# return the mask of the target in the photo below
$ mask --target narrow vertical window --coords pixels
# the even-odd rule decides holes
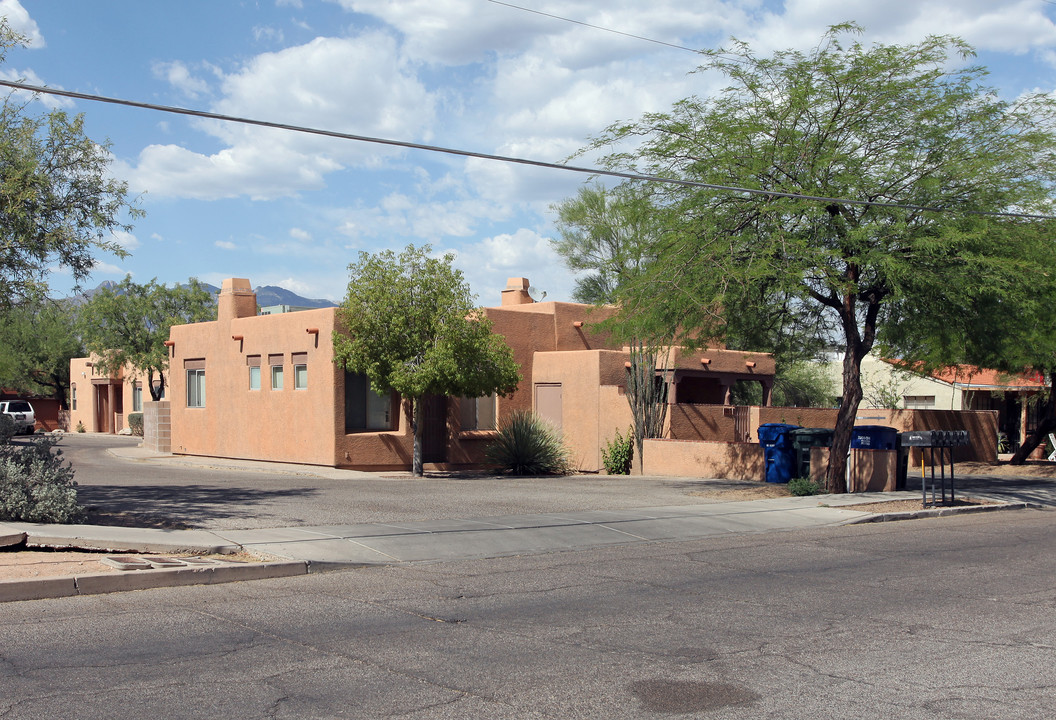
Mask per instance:
[[[307,388],[307,379],[308,375],[307,370],[307,365],[303,364],[294,365],[295,390],[303,390]]]
[[[76,411],[77,409],[77,390],[76,383],[71,384],[71,410]]]
[[[246,359],[249,376],[249,390],[261,390],[261,355],[249,355]]]
[[[284,386],[283,366],[284,356],[280,354],[269,355],[269,362],[271,378],[271,390],[282,390]]]
[[[142,383],[136,382],[133,387],[132,408],[133,412],[142,412]]]
[[[205,368],[199,369],[191,369],[187,370],[187,406],[194,408],[205,408]]]

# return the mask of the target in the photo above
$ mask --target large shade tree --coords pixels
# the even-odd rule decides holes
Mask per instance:
[[[845,491],[846,460],[857,410],[862,398],[861,361],[899,316],[933,312],[970,316],[982,294],[999,298],[1029,284],[1040,263],[1022,263],[1022,229],[1031,219],[1015,221],[986,213],[1051,214],[1056,167],[1053,99],[1034,94],[1007,101],[982,85],[984,69],[960,66],[973,50],[955,37],[930,37],[909,46],[864,46],[855,40],[857,25],[833,26],[814,49],[759,57],[744,43],[707,53],[702,71],[725,74],[730,85],[718,95],[680,100],[670,111],[611,126],[589,146],[604,153],[608,167],[665,176],[698,185],[655,185],[652,194],[665,226],[647,270],[621,297],[626,317],[659,318],[699,337],[722,335],[725,319],[733,314],[775,315],[783,310],[830,318],[844,353],[842,397],[827,476],[830,491]],[[785,307],[769,304],[776,296]]]
[[[8,95],[0,100],[0,309],[43,298],[48,293],[48,275],[56,266],[67,270],[78,283],[87,278],[96,261],[94,256],[101,251],[119,256],[126,254],[113,233],[132,229],[127,221],[141,212],[126,201],[127,185],[109,176],[111,157],[108,144],[95,143],[84,134],[83,116],[71,116],[61,110],[39,113],[17,95]],[[0,63],[8,49],[25,41],[10,30],[4,18],[0,16]]]
[[[397,392],[411,402],[411,418],[414,437],[412,469],[415,476],[423,475],[422,442],[423,435],[422,402],[429,395],[476,398],[495,393],[506,395],[515,391],[521,378],[511,350],[501,337],[493,333],[484,312],[474,306],[472,294],[460,271],[452,267],[453,255],[433,257],[429,245],[419,248],[409,245],[398,255],[389,250],[374,254],[360,252],[359,261],[349,266],[350,278],[346,296],[338,311],[339,329],[334,333],[335,361],[349,372],[364,374],[377,393]]]
[[[145,377],[153,401],[159,401],[164,393],[169,362],[168,348],[164,345],[172,326],[216,319],[215,298],[193,277],[185,284],[170,287],[153,279],[145,284],[137,284],[128,276],[120,283],[101,287],[83,306],[81,312],[81,329],[89,350],[97,357],[95,368],[105,374],[112,374],[126,367],[131,368],[131,377]]]
[[[0,385],[24,394],[54,397],[61,409],[68,410],[68,392],[70,384],[70,358],[83,356],[86,350],[78,328],[78,309],[72,301],[44,301],[39,303],[27,304],[11,308],[0,314]]]

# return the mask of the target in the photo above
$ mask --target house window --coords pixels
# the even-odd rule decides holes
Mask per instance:
[[[283,365],[284,356],[281,354],[269,355],[269,364],[271,372],[271,390],[282,390],[284,386]]]
[[[913,396],[907,395],[903,397],[905,409],[933,409],[936,405],[936,396]]]
[[[74,382],[71,386],[71,410],[76,411],[77,409],[77,390],[76,385]]]
[[[142,412],[142,383],[136,382],[133,387],[132,406],[132,412]]]
[[[249,355],[246,360],[248,368],[249,378],[249,390],[261,390],[261,374],[260,370],[261,360],[261,355]]]
[[[295,390],[302,390],[307,389],[307,353],[293,353],[291,357],[294,369],[294,374]]]
[[[205,407],[205,368],[187,370],[187,407],[196,408],[201,408]]]
[[[461,427],[462,431],[477,430],[496,430],[496,393],[478,398],[460,398]]]
[[[393,425],[393,394],[378,394],[371,387],[365,375],[359,374],[352,374],[345,372],[345,425],[347,431],[370,430],[391,430]]]

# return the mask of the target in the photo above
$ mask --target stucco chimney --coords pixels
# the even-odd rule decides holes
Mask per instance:
[[[228,321],[238,318],[255,316],[257,312],[256,294],[252,290],[249,279],[241,278],[231,278],[223,281],[217,304],[217,316],[219,321]]]
[[[506,289],[502,290],[502,306],[512,305],[529,304],[534,302],[527,290],[530,286],[528,278],[509,278]]]

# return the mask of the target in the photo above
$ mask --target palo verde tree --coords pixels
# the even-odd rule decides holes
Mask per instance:
[[[153,279],[145,285],[134,283],[129,275],[121,283],[102,287],[83,305],[81,312],[81,329],[89,350],[97,357],[95,368],[105,374],[114,373],[126,366],[132,369],[132,377],[145,376],[153,401],[160,400],[164,392],[169,354],[165,342],[173,325],[215,320],[215,298],[193,277],[187,284],[169,287]]]
[[[931,308],[944,313],[971,313],[972,305],[962,301],[981,289],[999,295],[1032,280],[1020,273],[1015,228],[1021,224],[978,213],[1051,214],[1056,164],[1053,99],[1036,94],[1007,102],[982,85],[983,68],[958,66],[973,50],[955,37],[929,37],[914,45],[866,46],[850,39],[861,30],[849,23],[831,28],[814,49],[757,57],[745,43],[705,53],[703,70],[724,74],[731,84],[716,96],[682,99],[669,112],[644,115],[640,121],[613,125],[591,142],[590,149],[605,151],[608,167],[670,177],[699,185],[655,184],[651,192],[666,229],[650,254],[655,259],[622,297],[625,316],[656,316],[698,338],[722,336],[724,316],[791,312],[830,318],[845,353],[842,396],[827,476],[829,491],[844,492],[846,460],[856,412],[862,397],[861,362],[893,320],[892,308]],[[785,299],[785,308],[764,302],[774,297]]]
[[[414,443],[412,469],[414,476],[422,476],[422,400],[429,395],[475,398],[495,393],[506,395],[515,391],[521,378],[511,350],[501,337],[494,334],[484,313],[473,305],[474,298],[460,271],[452,267],[453,255],[432,258],[430,245],[419,248],[409,245],[397,256],[391,249],[375,254],[360,252],[359,261],[349,266],[350,278],[346,297],[338,311],[339,328],[334,334],[335,362],[349,372],[365,375],[376,393],[396,392],[410,401]]]
[[[126,202],[127,185],[111,178],[108,172],[111,157],[108,144],[98,144],[84,135],[83,116],[70,116],[59,110],[34,115],[30,105],[9,94],[0,101],[0,308],[47,296],[47,275],[54,266],[67,269],[78,283],[87,278],[95,263],[94,254],[101,251],[124,257],[125,252],[112,236],[115,231],[132,229],[121,218],[136,218],[141,211]],[[24,42],[0,16],[0,63],[9,48]]]

